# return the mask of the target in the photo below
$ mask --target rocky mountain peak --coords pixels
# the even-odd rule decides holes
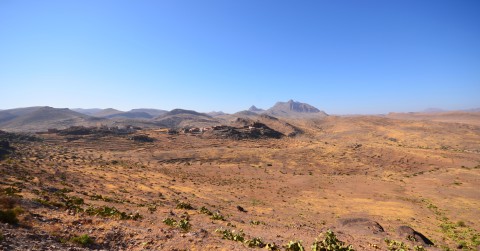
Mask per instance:
[[[258,108],[254,105],[252,105],[248,110],[248,111],[255,112],[260,112],[264,111],[264,109]]]

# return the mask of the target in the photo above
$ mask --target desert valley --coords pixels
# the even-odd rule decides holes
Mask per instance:
[[[62,109],[47,107],[20,108],[0,111],[0,250],[322,250],[480,250],[480,112],[476,110],[341,116],[330,115],[310,105],[290,100],[281,102],[266,110],[255,107],[233,114],[218,112],[208,114],[179,109],[172,110],[140,109],[124,112],[112,109]]]

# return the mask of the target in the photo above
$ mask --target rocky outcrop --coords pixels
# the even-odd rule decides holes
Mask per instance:
[[[348,218],[344,219],[340,219],[339,222],[342,227],[347,228],[370,232],[374,234],[383,233],[384,229],[378,222],[371,220],[367,218]]]
[[[411,241],[420,243],[423,245],[434,245],[434,243],[426,237],[423,234],[416,231],[412,228],[408,226],[401,226],[397,228],[397,234],[402,237],[406,239]]]
[[[273,138],[278,139],[284,136],[284,134],[274,130],[262,123],[256,122],[251,124],[243,127],[221,126],[217,126],[213,127],[213,129],[208,131],[204,133],[204,137],[211,138],[221,138],[238,140],[245,139],[260,139]]]

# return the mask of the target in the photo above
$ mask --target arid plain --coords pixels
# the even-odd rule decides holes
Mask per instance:
[[[0,162],[1,210],[15,212],[19,223],[0,224],[1,238],[0,247],[6,250],[73,250],[94,249],[117,250],[232,250],[267,249],[290,250],[298,240],[308,251],[315,239],[322,240],[328,230],[332,230],[338,239],[358,250],[477,250],[480,242],[480,122],[478,113],[461,113],[469,118],[460,121],[454,112],[439,118],[399,116],[330,116],[319,119],[287,119],[281,120],[301,130],[300,134],[283,138],[234,139],[187,133],[169,134],[164,130],[144,129],[132,134],[146,136],[154,142],[131,141],[132,135],[97,135],[87,134],[73,137],[53,132],[37,135],[35,139],[26,139],[14,134],[8,134],[11,150]]]

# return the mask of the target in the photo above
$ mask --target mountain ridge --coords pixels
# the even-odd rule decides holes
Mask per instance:
[[[304,103],[299,102],[292,100],[285,102],[278,102],[272,107],[265,111],[264,113],[269,115],[283,117],[323,117],[328,116],[328,114],[311,105]]]

